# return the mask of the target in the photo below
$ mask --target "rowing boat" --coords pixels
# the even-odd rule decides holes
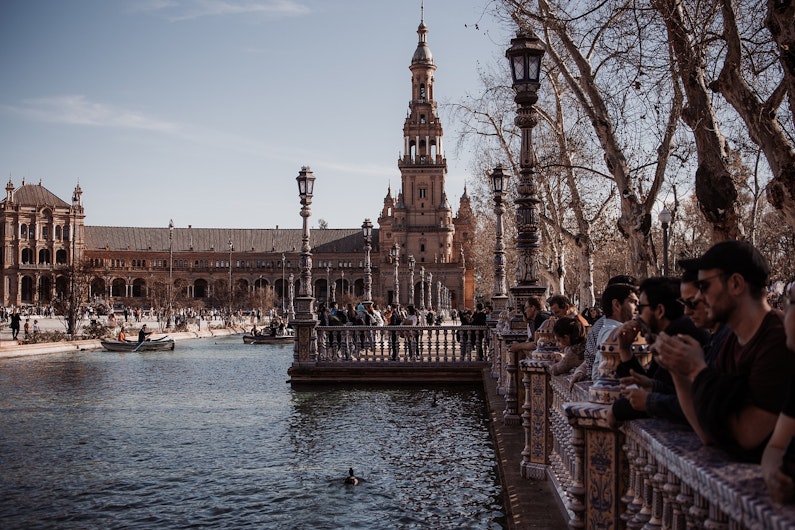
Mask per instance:
[[[175,346],[175,340],[166,336],[158,339],[148,340],[141,343],[134,341],[104,340],[100,343],[106,350],[116,352],[142,352],[163,351],[174,350]]]
[[[253,335],[250,333],[243,334],[243,342],[247,344],[282,344],[294,342],[295,338],[294,334],[291,331],[283,334],[277,334],[273,335],[269,334],[259,334]]]

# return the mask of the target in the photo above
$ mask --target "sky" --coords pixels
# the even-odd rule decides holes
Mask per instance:
[[[14,184],[39,183],[69,203],[76,184],[80,183],[88,226],[167,226],[171,218],[178,227],[261,228],[300,228],[302,220],[295,178],[303,166],[310,166],[316,177],[311,226],[323,218],[330,228],[356,228],[367,218],[376,221],[389,187],[400,189],[397,161],[403,146],[402,129],[411,93],[409,64],[417,43],[421,0],[3,0],[0,11],[0,168]],[[435,91],[445,132],[445,153],[448,159],[447,196],[455,210],[468,177],[468,155],[454,156],[456,126],[443,105],[478,92],[478,65],[502,62],[510,36],[487,12],[488,0],[425,0],[424,10],[429,45],[437,65]]]

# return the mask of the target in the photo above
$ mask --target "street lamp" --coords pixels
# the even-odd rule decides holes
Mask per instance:
[[[312,286],[312,259],[310,241],[309,218],[311,214],[311,204],[313,196],[315,177],[311,170],[308,166],[303,166],[296,178],[298,184],[301,207],[300,214],[303,220],[301,253],[299,258],[300,276],[299,296],[295,298],[296,309],[294,319],[291,323],[296,333],[296,343],[294,353],[294,360],[298,363],[314,362],[316,355],[317,340],[315,329],[317,322],[313,306],[314,300]]]
[[[326,267],[326,278],[327,282],[326,287],[327,285],[326,294],[326,304],[328,304],[330,300],[330,296],[331,288],[329,283],[330,281],[330,274],[331,268],[328,264]]]
[[[429,310],[433,310],[433,291],[432,287],[433,283],[433,275],[430,271],[427,274],[428,290],[427,288],[428,298],[428,304],[427,306]]]
[[[343,298],[343,304],[344,302],[344,298],[347,294],[345,286],[345,282],[344,277],[345,277],[345,273],[344,269],[341,269],[341,285],[340,292],[341,290],[341,295]]]
[[[669,227],[673,217],[671,212],[664,206],[657,216],[662,225],[663,231],[663,275],[668,277],[669,271]]]
[[[232,300],[233,296],[232,273],[232,261],[233,243],[231,237],[228,242],[229,254],[229,320],[231,325],[232,319]]]
[[[399,263],[399,255],[400,249],[399,245],[397,241],[395,241],[393,246],[391,249],[391,258],[394,265],[394,295],[393,304],[399,305],[400,296],[399,295],[399,269],[398,271]]]
[[[516,271],[516,285],[510,289],[517,307],[521,307],[530,296],[542,296],[547,289],[539,283],[538,249],[540,245],[540,233],[538,215],[539,201],[535,179],[537,163],[532,141],[532,130],[538,121],[537,112],[534,106],[538,99],[537,92],[540,86],[541,63],[544,53],[544,47],[540,40],[530,28],[519,30],[505,54],[510,63],[515,100],[519,108],[514,122],[521,130],[520,177],[517,185],[516,212],[518,265]]]
[[[414,292],[415,288],[414,283],[414,273],[416,261],[413,255],[409,255],[408,260],[409,278],[408,305],[414,305]]]
[[[421,282],[420,289],[420,309],[423,310],[425,309],[425,271],[424,266],[421,266],[420,271],[420,278]]]
[[[366,218],[362,225],[362,230],[365,244],[364,293],[365,304],[372,303],[372,274],[370,254],[372,247],[372,233],[373,225],[370,219]]]
[[[285,300],[286,296],[285,289],[285,270],[286,260],[285,255],[286,254],[282,253],[281,261],[282,267],[282,285],[281,283],[282,288],[280,293],[281,297],[282,307],[282,316],[286,315],[285,314]]]
[[[170,219],[168,227],[169,229],[169,283],[167,291],[168,300],[166,329],[170,328],[172,323],[172,307],[173,291],[172,293],[173,285],[173,236],[174,226],[173,219]]]
[[[494,197],[496,220],[496,236],[494,256],[494,293],[492,297],[492,305],[494,310],[491,314],[495,316],[500,314],[507,306],[507,301],[505,271],[505,247],[503,237],[504,230],[503,223],[504,206],[502,200],[503,195],[509,176],[504,170],[505,168],[499,163],[491,173],[491,178],[492,190]]]
[[[289,310],[289,318],[293,320],[295,316],[294,305],[294,276],[292,272],[288,279],[289,285],[288,289],[289,297],[289,302],[288,306]]]

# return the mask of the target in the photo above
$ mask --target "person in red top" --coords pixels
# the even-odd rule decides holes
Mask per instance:
[[[783,321],[780,313],[769,306],[765,291],[769,275],[769,267],[766,260],[752,244],[742,241],[724,241],[714,245],[700,258],[679,262],[684,269],[698,269],[698,295],[695,300],[703,299],[710,317],[727,325],[733,332],[726,340],[713,366],[707,367],[702,349],[695,339],[680,335],[673,336],[661,333],[653,347],[658,363],[672,373],[680,403],[689,423],[705,444],[716,444],[741,459],[758,462],[784,403],[795,364],[795,357],[787,349]]]

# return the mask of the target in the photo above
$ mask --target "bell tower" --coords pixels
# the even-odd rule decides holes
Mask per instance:
[[[411,74],[411,97],[407,114],[403,127],[404,152],[398,162],[398,167],[401,173],[401,187],[398,207],[403,209],[401,227],[405,230],[404,253],[415,257],[418,264],[429,263],[445,263],[451,261],[453,254],[452,246],[454,229],[452,219],[452,211],[445,192],[445,178],[447,171],[447,164],[443,151],[443,130],[437,108],[438,104],[434,97],[434,77],[436,66],[427,41],[428,28],[424,21],[424,5],[418,30],[418,43],[409,67]]]
[[[433,297],[438,297],[437,292],[442,286],[451,293],[453,307],[470,306],[473,291],[472,271],[460,271],[460,248],[456,248],[456,230],[464,229],[464,233],[471,234],[470,219],[460,224],[454,216],[445,189],[445,180],[448,169],[443,147],[443,129],[438,113],[438,104],[434,97],[434,89],[436,65],[427,40],[429,31],[424,19],[424,5],[421,6],[421,22],[417,29],[418,40],[409,68],[411,75],[411,95],[403,129],[403,151],[398,160],[398,166],[401,176],[401,183],[394,198],[390,189],[379,223],[379,244],[384,262],[389,260],[388,252],[396,241],[400,250],[398,260],[401,268],[407,268],[409,255],[414,258],[417,270],[424,270],[432,280],[423,280],[415,274],[415,305],[439,307],[436,300],[430,300],[424,305],[417,302],[423,292],[433,291]],[[405,295],[412,288],[406,285],[401,290],[401,304],[413,298]]]

